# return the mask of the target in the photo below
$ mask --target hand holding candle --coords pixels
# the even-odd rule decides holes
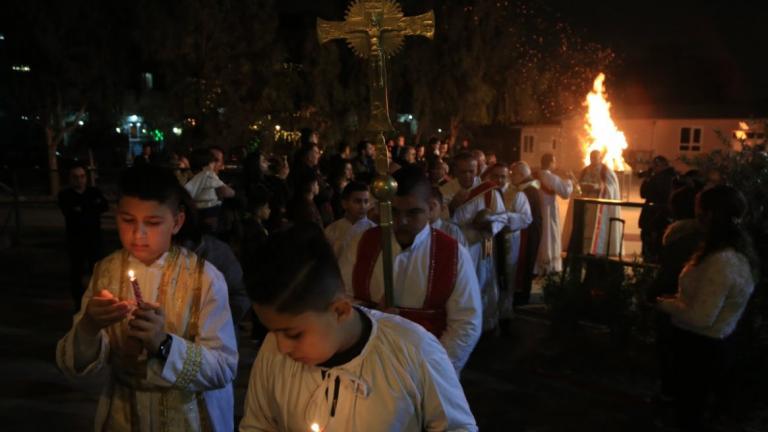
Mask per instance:
[[[133,270],[129,270],[128,273],[131,284],[136,302],[138,307],[143,303],[144,303],[140,288],[134,272]]]

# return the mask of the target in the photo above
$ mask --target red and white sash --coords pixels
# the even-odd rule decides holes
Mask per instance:
[[[398,307],[399,315],[419,324],[439,338],[447,327],[447,317],[446,304],[453,291],[456,282],[458,261],[458,242],[450,236],[435,228],[430,228],[430,236],[429,267],[425,298],[421,308],[406,308]],[[376,263],[381,252],[381,227],[374,227],[364,232],[358,245],[356,262],[353,269],[352,280],[354,296],[357,300],[371,304],[374,303],[370,291],[370,283]]]

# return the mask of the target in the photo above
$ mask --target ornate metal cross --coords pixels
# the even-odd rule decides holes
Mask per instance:
[[[405,36],[424,36],[433,39],[434,31],[434,15],[432,11],[417,16],[405,17],[399,4],[393,0],[355,0],[349,6],[345,15],[345,21],[339,22],[317,19],[318,40],[321,44],[334,39],[344,39],[350,47],[359,57],[368,58],[370,77],[370,117],[367,130],[375,135],[376,159],[376,169],[378,173],[373,185],[373,192],[379,203],[380,209],[380,224],[382,232],[382,252],[386,307],[393,307],[392,252],[391,236],[392,230],[391,200],[396,192],[397,184],[388,174],[389,170],[388,154],[384,134],[393,129],[389,115],[387,89],[386,58],[395,54],[403,45]]]

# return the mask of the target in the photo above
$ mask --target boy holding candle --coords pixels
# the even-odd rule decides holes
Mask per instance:
[[[111,372],[102,392],[96,414],[96,430],[233,430],[233,395],[231,385],[236,372],[238,353],[227,297],[227,287],[222,275],[213,266],[189,251],[173,245],[172,238],[183,229],[187,212],[192,208],[191,199],[170,170],[152,166],[130,168],[122,177],[120,186],[121,194],[117,211],[117,225],[123,248],[98,263],[88,289],[83,297],[81,311],[75,316],[72,329],[58,342],[56,357],[60,369],[71,378],[93,375],[108,366]]]
[[[451,362],[437,339],[421,327],[403,318],[355,306],[345,293],[339,269],[333,252],[319,227],[302,224],[272,235],[259,262],[258,280],[249,281],[248,286],[257,315],[270,331],[252,368],[241,431],[319,430],[324,431],[418,431],[426,430],[475,431],[477,427]]]

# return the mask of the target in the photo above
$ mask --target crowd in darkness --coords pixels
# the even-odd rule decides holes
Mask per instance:
[[[662,384],[660,399],[674,407],[685,430],[700,430],[712,407],[723,406],[727,399],[728,369],[735,354],[731,338],[758,279],[755,253],[741,223],[748,205],[738,190],[693,171],[679,175],[662,156],[656,157],[641,186],[641,196],[647,201],[639,219],[644,260],[660,267],[647,301],[657,305],[657,341]],[[248,274],[258,268],[272,237],[295,226],[313,225],[324,232],[344,273],[343,256],[358,245],[365,232],[376,229],[379,208],[369,188],[377,174],[375,145],[363,140],[354,147],[344,142],[334,149],[321,147],[318,133],[305,130],[292,155],[269,154],[258,149],[241,158],[239,170],[225,170],[225,151],[218,147],[196,149],[187,155],[175,155],[169,168],[186,191],[186,209],[195,217],[187,217],[173,242],[210,262],[226,280],[233,324],[252,329],[252,338],[263,341],[268,332],[253,312],[248,282],[260,275]],[[467,290],[475,290],[482,305],[474,308],[479,332],[497,336],[509,330],[513,307],[528,303],[534,279],[559,270],[560,231],[555,196],[570,197],[579,181],[573,176],[556,176],[554,156],[544,155],[541,166],[533,169],[523,162],[506,163],[463,140],[452,149],[446,141],[432,137],[426,146],[410,145],[402,135],[387,142],[390,173],[401,183],[399,196],[424,198],[424,222],[455,240],[459,253],[471,258],[472,273]],[[59,205],[66,218],[71,292],[76,311],[80,308],[87,281],[95,263],[105,256],[99,219],[110,207],[98,187],[88,186],[86,168],[77,165],[70,168],[71,186],[59,194]],[[410,213],[396,206],[395,225],[405,226],[422,216],[415,203]],[[155,165],[150,146],[134,159],[134,166]],[[485,197],[479,208],[462,217],[470,200]],[[406,241],[396,238],[404,252],[414,243],[420,227]],[[454,361],[449,347],[441,338],[458,373],[466,359]],[[478,340],[466,341],[467,357]]]

